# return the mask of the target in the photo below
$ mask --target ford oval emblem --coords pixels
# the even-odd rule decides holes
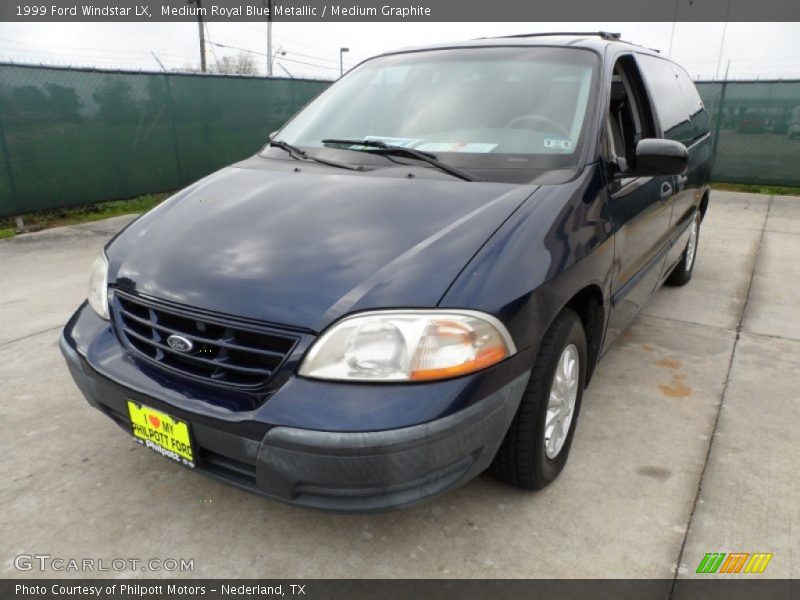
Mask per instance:
[[[192,341],[182,336],[173,334],[168,337],[166,341],[169,346],[173,349],[180,352],[189,352],[193,349],[193,345]]]

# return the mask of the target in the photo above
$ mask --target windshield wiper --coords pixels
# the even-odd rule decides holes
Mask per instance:
[[[347,148],[350,150],[370,152],[373,151],[380,154],[388,155],[403,156],[420,160],[425,162],[437,168],[442,171],[466,181],[480,181],[479,178],[459,169],[446,164],[438,160],[435,154],[422,151],[411,148],[387,144],[379,140],[322,139],[322,144],[329,144],[351,146],[362,146],[366,148]]]
[[[293,158],[297,160],[309,160],[330,166],[340,168],[356,171],[362,171],[363,167],[359,165],[352,165],[331,160],[317,157],[310,155],[305,151],[282,140],[270,140],[267,146],[280,148],[288,153]]]

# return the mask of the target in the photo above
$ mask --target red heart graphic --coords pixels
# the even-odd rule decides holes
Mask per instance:
[[[153,415],[148,415],[149,420],[152,425],[156,429],[160,427],[160,422],[159,418]]]

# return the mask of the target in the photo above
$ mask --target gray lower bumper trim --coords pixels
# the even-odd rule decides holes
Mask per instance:
[[[295,503],[320,508],[347,511],[385,510],[409,504],[469,480],[489,466],[515,414],[529,377],[526,373],[467,409],[433,422],[402,429],[376,432],[336,433],[280,427],[271,429],[264,438],[258,460],[258,486]]]

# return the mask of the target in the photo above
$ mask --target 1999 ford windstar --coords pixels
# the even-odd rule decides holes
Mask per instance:
[[[600,33],[520,36],[398,51],[365,61],[304,108],[256,155],[200,180],[140,218],[109,242],[92,269],[89,297],[65,327],[60,345],[75,381],[89,401],[150,448],[182,464],[244,488],[299,505],[341,511],[371,511],[406,506],[463,483],[488,468],[502,481],[531,490],[552,483],[566,464],[584,390],[600,357],[663,282],[682,286],[691,278],[701,221],[706,210],[711,159],[707,116],[693,83],[682,68],[651,51]]]

